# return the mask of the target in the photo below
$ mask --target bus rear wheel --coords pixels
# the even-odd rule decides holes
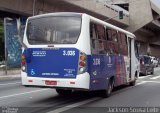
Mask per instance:
[[[108,84],[108,85],[107,89],[102,91],[101,93],[103,98],[106,98],[110,96],[112,92],[113,88],[113,80],[111,79]]]
[[[154,68],[152,68],[152,71],[151,73],[153,76],[154,72]]]
[[[135,86],[136,84],[136,79],[128,84],[131,86]]]
[[[56,89],[56,91],[59,95],[63,96],[67,96],[71,94],[72,94],[72,90],[60,89]]]

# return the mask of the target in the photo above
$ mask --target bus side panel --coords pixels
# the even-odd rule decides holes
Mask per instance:
[[[116,70],[117,68],[117,73],[120,77],[120,80],[117,82],[120,82],[116,85],[120,85],[127,84],[128,83],[129,69],[128,67],[130,66],[126,63],[128,62],[129,62],[129,61],[128,57],[122,56],[117,56],[117,60],[118,64],[117,62],[117,66]]]
[[[113,56],[97,55],[93,55],[89,57],[89,61],[88,68],[91,78],[90,76],[90,90],[100,90],[105,89],[107,88],[108,80],[111,76],[115,76],[116,75],[115,68],[115,57]]]
[[[114,82],[115,86],[120,86],[118,85],[126,84],[127,82],[126,69],[124,59],[124,57],[122,56],[108,55],[110,56],[102,55],[91,55],[93,56],[88,56],[88,71],[91,77],[90,78],[90,90],[102,90],[107,88],[107,86],[108,82],[111,77],[114,77]]]

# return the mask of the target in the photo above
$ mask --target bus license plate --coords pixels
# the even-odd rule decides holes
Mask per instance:
[[[45,83],[47,85],[57,85],[57,81],[50,81],[46,80]]]

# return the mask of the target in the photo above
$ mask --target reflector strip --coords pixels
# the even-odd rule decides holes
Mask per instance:
[[[33,82],[33,80],[28,80],[28,82]]]
[[[75,84],[75,82],[70,82],[70,84]]]

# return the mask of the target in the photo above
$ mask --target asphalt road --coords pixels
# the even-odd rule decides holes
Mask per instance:
[[[160,68],[156,68],[155,70],[155,74],[153,75],[144,76],[140,77],[137,81],[136,86],[131,87],[127,86],[120,87],[115,89],[110,98],[102,98],[98,96],[97,97],[97,92],[76,92],[69,96],[65,97],[59,96],[54,89],[46,88],[31,88],[22,86],[21,83],[20,79],[5,80],[1,81],[0,82],[0,106],[3,108],[0,108],[0,113],[7,113],[7,111],[9,111],[8,113],[56,113],[60,112],[65,113],[98,113],[117,112],[124,112],[128,110],[132,111],[132,112],[140,110],[141,111],[145,109],[135,108],[138,107],[151,107],[153,108],[147,109],[149,113],[149,111],[151,111],[160,112],[159,109],[153,107],[160,107]]]

